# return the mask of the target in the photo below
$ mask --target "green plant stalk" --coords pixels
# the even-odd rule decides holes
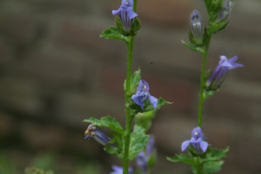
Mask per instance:
[[[131,127],[133,118],[131,115],[131,109],[129,108],[130,96],[130,82],[131,78],[132,62],[132,57],[134,41],[134,36],[129,36],[129,42],[127,43],[128,51],[128,62],[127,73],[126,84],[125,103],[126,121],[126,127],[124,139],[125,141],[125,145],[123,163],[123,174],[128,174],[129,162],[129,149],[130,143]],[[137,10],[137,0],[133,0],[133,11],[136,12]]]
[[[133,36],[129,36],[129,43],[127,44],[128,48],[128,66],[127,71],[126,86],[125,103],[126,121],[126,127],[124,139],[125,140],[125,144],[123,164],[123,174],[128,174],[129,162],[129,158],[128,160],[129,154],[130,139],[131,129],[132,118],[131,115],[131,111],[129,107],[130,97],[130,81],[131,77],[132,61],[132,55],[133,49],[134,37]]]
[[[205,78],[205,73],[206,61],[209,48],[211,37],[211,35],[209,35],[206,42],[206,45],[203,52],[202,53],[202,61],[201,78],[200,88],[199,103],[198,120],[198,126],[201,127],[202,125],[203,106],[204,98],[204,94]]]

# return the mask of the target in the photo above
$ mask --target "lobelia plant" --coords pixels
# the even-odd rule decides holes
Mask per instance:
[[[141,80],[141,70],[139,69],[132,74],[132,58],[134,39],[141,27],[140,21],[137,17],[137,0],[122,0],[121,4],[118,10],[112,10],[112,14],[115,15],[115,21],[116,27],[111,27],[103,32],[100,36],[109,39],[114,39],[122,41],[126,44],[128,51],[126,80],[124,81],[125,103],[126,122],[125,129],[117,122],[115,118],[109,116],[99,119],[93,118],[85,119],[84,122],[91,123],[85,132],[85,139],[93,138],[104,146],[104,150],[109,153],[117,156],[123,163],[123,167],[111,166],[115,170],[109,174],[127,174],[133,172],[133,168],[129,166],[129,162],[135,158],[137,163],[138,168],[141,174],[150,174],[156,160],[156,153],[154,149],[154,137],[146,134],[146,132],[151,126],[151,121],[155,115],[155,110],[159,109],[164,105],[172,104],[163,99],[152,96],[149,92],[149,85],[145,80]],[[220,88],[226,74],[228,70],[244,66],[235,62],[238,56],[228,59],[224,56],[220,56],[221,60],[213,73],[205,72],[207,56],[210,44],[212,34],[216,33],[224,29],[229,23],[228,19],[232,8],[232,2],[229,0],[204,0],[207,10],[209,18],[209,24],[203,30],[200,13],[196,10],[193,11],[190,18],[191,26],[188,36],[191,43],[181,42],[186,46],[193,51],[199,52],[202,56],[202,62],[199,99],[198,124],[192,131],[192,138],[183,142],[181,146],[181,152],[188,150],[188,155],[182,153],[173,157],[167,157],[168,161],[186,163],[192,166],[192,172],[198,174],[214,173],[220,170],[224,161],[220,160],[225,156],[229,149],[219,150],[211,147],[203,135],[202,129],[203,101],[215,94]],[[110,129],[111,138],[108,137],[101,129],[102,126]]]
[[[112,10],[112,15],[117,15],[115,18],[116,27],[111,27],[103,32],[100,36],[109,39],[114,39],[124,41],[128,49],[127,70],[127,76],[124,83],[125,101],[126,125],[124,130],[120,124],[116,120],[116,119],[109,116],[98,119],[93,118],[85,119],[84,122],[92,123],[88,127],[85,133],[85,139],[93,138],[100,143],[105,146],[104,150],[111,154],[116,155],[123,161],[123,168],[115,166],[113,166],[114,172],[111,174],[121,174],[119,173],[127,174],[132,172],[132,168],[129,168],[129,162],[144,150],[149,139],[149,135],[146,135],[145,131],[151,126],[151,120],[155,114],[154,110],[162,108],[161,106],[170,104],[172,103],[168,102],[161,98],[158,99],[150,95],[149,90],[149,85],[145,80],[141,80],[141,70],[139,69],[131,75],[132,69],[132,55],[134,42],[134,38],[138,33],[138,31],[141,27],[139,19],[137,18],[138,14],[136,13],[137,5],[137,0],[122,0],[121,5],[118,10]],[[110,129],[111,138],[108,137],[99,127],[106,127]],[[134,117],[137,121],[133,127],[133,121]],[[148,161],[148,155],[146,159]],[[137,87],[137,92],[135,92]]]
[[[228,18],[230,14],[232,6],[232,2],[229,0],[204,0],[207,10],[209,18],[209,26],[204,27],[204,33],[202,33],[201,14],[196,10],[194,10],[191,15],[191,28],[189,32],[189,39],[191,43],[181,42],[186,46],[193,51],[200,52],[202,56],[201,80],[200,85],[199,102],[198,123],[197,127],[192,130],[192,138],[183,142],[181,146],[181,150],[182,152],[188,149],[189,155],[182,154],[182,153],[173,157],[167,157],[168,160],[174,162],[181,162],[186,163],[192,166],[192,172],[196,174],[202,174],[213,173],[221,170],[221,166],[225,162],[221,160],[225,156],[229,149],[229,147],[223,150],[213,149],[206,141],[206,139],[203,135],[201,128],[202,124],[203,106],[203,102],[208,98],[214,95],[215,92],[219,91],[220,88],[225,76],[229,69],[233,69],[238,67],[242,67],[243,65],[235,62],[237,59],[237,55],[228,60],[225,56],[220,56],[221,59],[218,65],[210,77],[210,71],[205,74],[206,61],[210,43],[212,34],[216,33],[224,29],[227,25],[229,23]]]

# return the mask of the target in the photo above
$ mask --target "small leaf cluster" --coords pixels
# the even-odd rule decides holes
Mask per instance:
[[[191,165],[193,173],[198,174],[203,174],[214,173],[221,170],[221,166],[223,165],[224,161],[220,159],[226,157],[226,153],[229,151],[229,147],[223,150],[221,148],[221,150],[213,148],[213,149],[209,147],[208,148],[206,152],[202,154],[197,154],[191,145],[189,148],[189,155],[183,154],[182,153],[173,157],[167,157],[167,160],[174,162],[182,162]]]
[[[115,131],[110,131],[110,133],[113,137],[113,139],[107,143],[104,150],[111,154],[117,155],[120,159],[123,159],[124,148],[125,146],[125,141],[124,139],[125,133],[123,129],[119,123],[117,122],[115,118],[112,118],[109,116],[105,117],[103,117],[99,120],[94,118],[86,119],[85,118],[84,122],[88,122],[96,125],[100,127],[106,127]],[[145,147],[148,140],[149,136],[145,134],[145,129],[137,125],[135,125],[133,131],[130,136],[129,158],[129,160],[131,160],[135,158]],[[109,144],[113,144],[117,146],[117,149],[112,148]]]
[[[223,0],[204,0],[207,10],[209,18],[209,26],[206,26],[204,29],[204,33],[202,38],[203,39],[199,41],[193,34],[191,30],[188,32],[188,36],[191,43],[187,43],[183,41],[182,42],[183,44],[193,51],[196,51],[201,53],[205,52],[203,48],[207,45],[209,40],[210,40],[211,35],[226,28],[230,21],[229,22],[226,16],[224,19],[218,20],[217,19],[221,12],[222,12],[222,8],[224,7],[225,3]]]
[[[139,29],[140,31],[141,25],[140,20],[136,17],[132,20],[131,31],[127,33],[127,32],[124,31],[122,22],[121,22],[120,18],[116,16],[115,20],[116,26],[117,27],[110,27],[109,29],[105,30],[101,33],[100,37],[105,37],[103,38],[110,39],[121,40],[127,43],[129,43],[129,39],[128,36],[133,36],[137,35],[138,31]]]

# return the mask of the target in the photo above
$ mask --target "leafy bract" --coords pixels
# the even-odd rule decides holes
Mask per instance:
[[[130,94],[134,93],[136,90],[136,86],[138,85],[141,78],[141,74],[140,76],[141,71],[140,68],[138,70],[134,72],[131,76],[130,83]],[[126,81],[125,79],[124,84],[124,91],[127,92],[126,89],[126,84],[127,86]]]
[[[116,27],[110,27],[110,28],[102,32],[103,33],[99,36],[101,37],[105,37],[103,38],[110,39],[121,40],[127,42],[128,42],[128,37],[121,34]]]
[[[175,157],[167,157],[167,160],[174,162],[181,162],[189,164],[193,166],[195,166],[197,163],[194,161],[195,160],[187,155],[181,153],[181,154],[178,155],[177,153]]]
[[[145,134],[145,129],[142,128],[142,127],[135,125],[134,128],[133,133],[131,133],[130,139],[129,156],[129,160],[131,160],[135,158],[143,149],[144,151],[144,149],[149,138],[149,137],[150,136]]]
[[[122,134],[124,134],[124,131],[121,125],[117,122],[115,118],[112,118],[109,116],[105,117],[102,117],[101,120],[99,120],[95,118],[91,118],[83,120],[83,122],[88,122],[96,125],[100,127],[106,127],[113,130],[118,132]]]

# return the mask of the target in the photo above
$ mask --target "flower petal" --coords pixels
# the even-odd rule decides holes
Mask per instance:
[[[143,97],[139,94],[136,94],[132,96],[132,100],[137,104],[141,106],[141,107],[143,111],[144,106],[144,102],[142,100]]]
[[[144,151],[143,151],[141,152],[140,152],[136,158],[137,164],[140,169],[142,172],[143,173],[147,173],[147,159],[146,159]]]
[[[219,65],[221,65],[225,62],[227,61],[227,57],[223,55],[219,57],[221,58],[219,59],[221,59],[219,63]]]
[[[153,96],[149,95],[149,99],[152,105],[156,110],[157,106],[158,99]]]
[[[143,81],[141,80],[140,79],[139,84],[137,88],[137,92],[142,92],[144,85],[143,86]]]
[[[136,17],[137,15],[138,17],[138,14],[134,12],[132,8],[131,8],[129,9],[128,10],[128,15],[130,19],[132,19]]]
[[[144,80],[143,80],[146,86],[146,88],[147,90],[145,91],[149,91],[149,84]]]
[[[235,56],[227,60],[229,63],[234,63],[237,59],[239,57]]]
[[[199,144],[200,142],[200,146],[203,152],[205,152],[206,151],[208,147],[208,143],[204,141],[203,142],[201,138]]]
[[[190,140],[187,140],[183,142],[181,146],[181,150],[182,152],[189,146],[190,142]]]
[[[121,7],[117,10],[112,10],[112,14],[115,15],[119,13],[121,9]]]
[[[151,154],[153,151],[154,141],[155,143],[154,136],[152,135],[150,135],[149,139],[146,146],[146,154],[148,158],[149,158]]]

